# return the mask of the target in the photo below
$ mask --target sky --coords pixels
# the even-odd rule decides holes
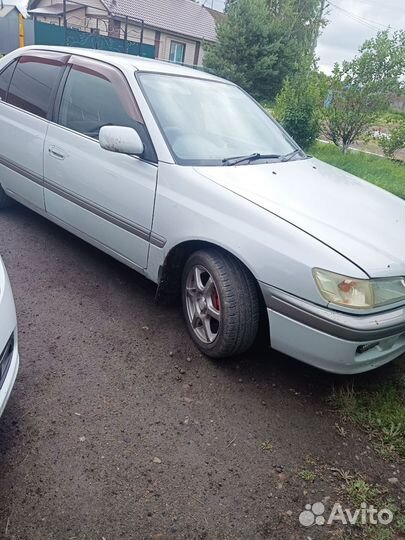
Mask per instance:
[[[389,25],[392,29],[405,29],[405,0],[333,0],[329,5],[327,12],[328,25],[324,29],[318,43],[317,52],[319,59],[319,66],[321,70],[330,73],[335,62],[340,62],[345,59],[350,60],[357,52],[361,44],[367,39],[375,35],[378,30],[386,29]],[[198,0],[207,6],[216,9],[223,9],[224,0]],[[9,3],[26,4],[25,0],[6,0],[5,3]]]
[[[319,39],[317,50],[317,55],[319,59],[319,66],[321,70],[330,73],[335,62],[340,62],[345,59],[350,60],[356,53],[363,42],[376,34],[378,30],[383,30],[389,26],[395,29],[405,29],[405,0],[332,0],[327,11],[328,24]],[[210,8],[213,4],[214,9],[222,9],[224,0],[206,0],[205,4]]]
[[[383,30],[389,26],[393,29],[405,29],[405,0],[333,0],[333,3],[329,3],[327,18],[329,22],[319,39],[317,50],[317,55],[319,59],[319,65],[322,70],[329,73],[335,62],[340,62],[345,59],[350,60],[356,53],[363,42],[376,34],[378,30]]]

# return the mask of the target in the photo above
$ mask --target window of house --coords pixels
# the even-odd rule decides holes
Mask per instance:
[[[15,60],[5,68],[0,74],[0,100],[6,100],[6,98],[12,76],[16,64]]]
[[[47,117],[48,110],[52,94],[56,87],[60,78],[64,64],[62,60],[49,54],[50,55],[32,56],[22,56],[19,60],[12,77],[7,97],[7,102],[29,112],[37,115],[43,118]]]
[[[113,19],[108,20],[108,34],[111,38],[112,37],[120,38],[121,22],[121,21]]]
[[[180,64],[184,63],[185,55],[185,51],[186,45],[183,43],[177,42],[175,41],[171,41],[169,59],[170,62],[178,63]]]

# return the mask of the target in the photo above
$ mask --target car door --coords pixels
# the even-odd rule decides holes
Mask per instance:
[[[92,243],[123,258],[142,269],[146,268],[148,255],[157,177],[157,160],[140,111],[126,78],[117,68],[106,63],[78,56],[72,56],[61,84],[55,120],[48,128],[44,150],[45,203],[47,212],[80,233]],[[131,127],[137,130],[144,144],[145,150],[142,158],[110,152],[101,148],[98,142],[99,129],[105,125],[115,125]]]
[[[6,192],[23,203],[40,210],[44,210],[43,179],[43,147],[52,109],[53,100],[69,56],[61,53],[38,51],[31,51],[11,62],[0,74],[0,183]]]

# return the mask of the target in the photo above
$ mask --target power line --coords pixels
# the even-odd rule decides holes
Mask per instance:
[[[355,21],[368,27],[369,28],[374,30],[389,29],[389,26],[382,25],[382,24],[375,21],[368,20],[361,16],[355,14],[335,4],[329,0],[329,5],[340,11],[348,17]]]
[[[379,30],[382,28],[388,28],[378,23],[374,23],[365,19],[364,18],[353,13],[329,1],[329,5],[333,7],[341,12],[345,15],[353,20],[370,28],[375,30]]]
[[[374,3],[374,4],[378,4],[378,6],[379,8],[381,4],[381,0],[357,0],[355,1],[360,2],[369,6]],[[398,7],[390,3],[385,0],[384,1],[384,8],[388,7],[394,10],[395,9]]]

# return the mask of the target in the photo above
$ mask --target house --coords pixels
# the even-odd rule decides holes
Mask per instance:
[[[25,30],[25,25],[29,25],[29,21],[26,21],[23,14],[17,6],[13,5],[6,5],[0,0],[0,56],[5,54],[27,43],[24,38]],[[30,40],[27,44],[31,44]]]
[[[216,41],[216,30],[217,12],[190,0],[65,0],[67,27],[110,37],[153,45],[155,58],[188,65],[200,66],[202,63],[205,45]],[[27,12],[39,22],[63,26],[63,0],[29,0]]]

